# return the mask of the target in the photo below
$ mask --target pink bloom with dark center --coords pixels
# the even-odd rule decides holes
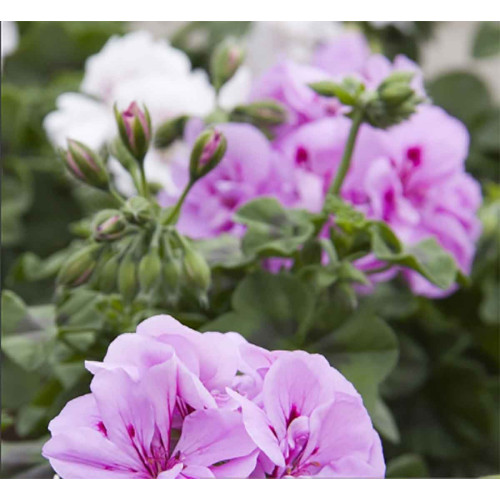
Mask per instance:
[[[201,334],[181,324],[169,316],[155,316],[139,324],[136,334],[123,334],[111,343],[103,362],[87,362],[87,368],[94,374],[90,394],[71,400],[49,426],[52,436],[43,449],[43,454],[62,478],[235,478],[260,477],[379,477],[384,475],[384,462],[379,438],[354,387],[321,356],[298,352],[268,351],[249,343],[238,334],[210,332]]]

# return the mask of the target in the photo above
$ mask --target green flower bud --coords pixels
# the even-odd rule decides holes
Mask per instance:
[[[108,188],[108,174],[103,162],[97,154],[84,144],[78,141],[72,139],[68,139],[68,149],[60,152],[61,156],[67,167],[68,172],[77,179],[93,187],[105,190]]]
[[[138,223],[142,223],[146,222],[150,220],[152,216],[152,209],[151,204],[146,198],[139,196],[135,196],[128,199],[123,208],[123,212],[128,220]]]
[[[121,262],[119,266],[117,279],[118,289],[126,302],[131,302],[136,295],[138,290],[137,267],[132,255],[128,253]]]
[[[424,101],[417,95],[414,89],[410,86],[413,75],[407,72],[395,72],[390,75],[378,86],[377,90],[366,99],[365,108],[365,112],[366,120],[372,125],[379,128],[386,128],[399,123],[410,117],[416,110],[417,105]]]
[[[211,275],[210,269],[206,261],[201,254],[190,248],[185,249],[183,264],[185,275],[189,283],[203,291],[205,291],[210,287]]]
[[[345,78],[342,82],[338,83],[333,81],[322,81],[309,84],[309,87],[318,94],[324,97],[335,97],[343,104],[350,106],[355,106],[358,102],[359,98],[365,89],[365,87],[363,83],[353,78]]]
[[[120,238],[123,234],[127,226],[127,222],[123,213],[117,210],[103,210],[96,215],[93,222],[93,234],[95,239],[99,241],[111,241]]]
[[[89,245],[79,250],[70,256],[68,260],[63,264],[59,272],[57,280],[58,284],[71,287],[82,285],[89,279],[96,266],[97,262],[96,255],[101,246],[97,245]]]
[[[220,163],[227,149],[227,141],[223,134],[219,131],[213,128],[209,128],[200,134],[195,143],[192,150],[190,160],[190,173],[191,181],[195,181],[208,173]]]
[[[146,292],[152,288],[155,283],[159,280],[162,268],[161,260],[159,254],[158,249],[153,248],[144,256],[143,256],[139,264],[139,281],[141,289]]]
[[[99,273],[98,280],[98,289],[105,293],[110,293],[115,289],[117,282],[118,271],[120,262],[120,256],[117,254],[115,254],[105,263]]]
[[[270,100],[266,101],[255,102],[248,105],[243,105],[235,107],[230,116],[231,121],[251,123],[257,126],[274,126],[282,124],[286,121],[287,115],[285,108],[275,101]]]
[[[213,84],[216,90],[219,90],[227,81],[231,79],[244,60],[245,54],[243,47],[233,40],[225,40],[216,47],[210,61],[210,71]]]
[[[385,87],[379,91],[380,98],[389,106],[397,106],[403,103],[409,99],[414,93],[413,89],[407,85],[403,83],[397,83]]]
[[[130,152],[137,160],[142,161],[147,153],[150,144],[152,133],[152,128],[150,115],[146,107],[142,110],[134,100],[126,110],[120,113],[115,105],[114,109],[116,121],[122,141]]]
[[[155,136],[154,144],[156,148],[160,149],[169,147],[172,143],[181,138],[183,134],[185,126],[189,118],[188,116],[184,115],[165,122],[158,127],[156,131]]]
[[[182,274],[182,267],[180,261],[176,259],[171,259],[164,263],[162,270],[163,281],[164,281],[166,288],[169,292],[169,293],[176,294],[179,287],[181,274]]]

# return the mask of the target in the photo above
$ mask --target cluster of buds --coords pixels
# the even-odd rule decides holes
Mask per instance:
[[[366,90],[365,85],[357,79],[348,77],[340,82],[326,81],[317,82],[309,85],[315,92],[324,97],[335,97],[343,104],[363,112],[363,121],[368,123],[377,128],[387,128],[405,120],[415,112],[417,105],[424,101],[410,85],[413,77],[413,73],[407,72],[393,72],[373,91]]]
[[[394,72],[388,77],[377,87],[376,92],[369,97],[365,105],[365,113],[366,121],[372,125],[379,128],[386,128],[399,123],[409,118],[416,110],[416,108],[423,100],[410,85],[413,78],[413,73],[409,72]]]
[[[192,246],[191,242],[182,236],[171,226],[162,225],[151,219],[145,225],[143,217],[136,215],[143,213],[130,211],[124,208],[123,211],[113,210],[103,210],[96,215],[93,224],[93,239],[70,256],[60,269],[58,280],[59,285],[69,288],[85,285],[92,289],[108,294],[118,292],[126,303],[141,299],[161,305],[175,305],[181,297],[194,296],[200,300],[204,299],[210,285],[210,269],[204,257]]]
[[[210,269],[204,257],[193,246],[191,242],[179,234],[175,228],[176,216],[181,208],[183,200],[195,182],[208,173],[222,160],[227,148],[227,141],[223,134],[214,128],[207,128],[195,141],[190,158],[190,180],[182,196],[175,207],[163,210],[144,188],[146,182],[143,167],[143,161],[151,142],[151,121],[146,108],[142,109],[134,102],[123,112],[115,111],[120,137],[113,145],[113,154],[133,177],[141,194],[125,200],[113,191],[106,167],[98,155],[82,143],[72,140],[68,140],[68,151],[61,152],[68,169],[73,176],[91,186],[109,191],[119,199],[119,208],[102,210],[93,219],[90,232],[86,228],[85,236],[89,238],[85,246],[72,254],[62,266],[58,276],[58,285],[67,288],[82,286],[108,294],[119,293],[126,304],[141,299],[161,306],[177,304],[179,300],[191,296],[203,302],[210,285],[211,276]],[[188,118],[184,116],[163,124],[161,131],[161,143],[166,146],[181,135]],[[258,110],[250,107],[255,116],[268,123],[277,123],[276,115],[281,112],[275,106],[266,104],[266,109]],[[236,70],[229,63],[234,54],[230,51],[224,53],[227,58],[224,78],[229,77]]]
[[[245,54],[244,48],[234,40],[230,39],[224,41],[216,47],[212,56],[210,63],[210,72],[213,85],[217,91],[229,80],[232,78],[244,60]]]

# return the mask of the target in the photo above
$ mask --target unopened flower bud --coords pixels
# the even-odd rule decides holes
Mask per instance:
[[[126,302],[131,302],[136,295],[138,290],[137,267],[132,255],[129,252],[123,259],[119,266],[117,280],[118,290]]]
[[[210,287],[211,275],[210,269],[206,261],[200,253],[190,248],[186,248],[184,255],[184,259],[183,263],[185,275],[189,283],[200,290],[205,291]]]
[[[120,260],[120,256],[117,254],[115,254],[105,263],[99,273],[98,282],[98,287],[101,292],[109,293],[115,289],[117,282],[117,278]]]
[[[190,163],[190,176],[193,181],[205,175],[209,172],[222,160],[227,148],[227,143],[226,139],[222,133],[215,129],[207,129],[198,137],[191,152]]]
[[[219,90],[227,81],[231,79],[238,69],[243,61],[245,56],[245,52],[242,46],[233,40],[226,40],[217,46],[212,56],[210,63],[210,71],[212,79],[212,82],[216,90]]]
[[[151,289],[155,283],[159,280],[162,266],[160,256],[157,248],[152,248],[147,254],[143,256],[139,264],[139,282],[142,290],[147,291]]]
[[[61,155],[70,173],[79,180],[87,184],[100,189],[107,189],[108,185],[108,175],[105,167],[102,161],[97,154],[84,144],[78,141],[72,139],[68,139],[68,149],[65,151],[61,151]]]
[[[150,220],[152,216],[152,209],[151,204],[146,198],[139,196],[135,196],[128,199],[123,208],[123,212],[127,218],[131,221],[138,223],[142,223],[146,222]]]
[[[386,128],[399,123],[403,121],[416,111],[416,106],[424,100],[416,94],[415,90],[411,87],[412,74],[407,72],[394,72],[385,79],[378,87],[376,91],[370,95],[365,104],[365,112],[366,120],[372,125],[379,128]]]
[[[81,249],[69,257],[69,259],[64,263],[59,272],[57,280],[60,285],[73,287],[81,285],[89,279],[97,264],[96,255],[99,249],[99,245],[90,245]]]
[[[335,97],[343,104],[350,106],[354,106],[357,104],[360,97],[365,89],[365,85],[360,81],[354,78],[347,77],[340,82],[340,83],[332,81],[321,81],[309,84],[309,87],[318,94],[324,97]]]
[[[134,100],[126,110],[120,113],[115,105],[115,115],[121,139],[131,153],[137,160],[142,161],[147,153],[151,139],[152,133],[151,119],[148,111],[145,106],[143,111]]]
[[[156,148],[161,149],[169,147],[172,143],[181,138],[184,132],[184,129],[189,117],[185,115],[169,120],[160,125],[156,130],[154,144]]]
[[[93,225],[93,234],[95,239],[99,241],[111,241],[120,238],[123,234],[127,226],[127,222],[123,213],[117,210],[103,210],[96,215]]]
[[[165,262],[162,269],[163,280],[165,284],[167,291],[171,294],[175,295],[179,287],[181,274],[182,274],[182,267],[180,261],[174,258],[172,258]]]
[[[275,101],[270,100],[268,101],[255,102],[248,105],[243,105],[235,107],[230,116],[232,121],[251,123],[257,126],[274,126],[282,124],[286,121],[287,115],[285,108]]]

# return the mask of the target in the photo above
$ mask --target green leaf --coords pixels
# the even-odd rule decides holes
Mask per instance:
[[[426,278],[430,282],[443,289],[447,289],[452,286],[460,274],[457,268],[454,258],[446,251],[441,246],[434,238],[423,240],[416,244],[402,249],[398,240],[386,224],[381,223],[371,225],[370,229],[372,237],[372,247],[375,255],[379,260],[403,266],[416,271]]]
[[[234,220],[239,223],[246,225],[248,228],[242,241],[242,247],[245,254],[263,256],[290,256],[296,251],[312,236],[314,229],[310,216],[306,211],[285,209],[276,198],[264,198],[254,199],[241,207],[235,215]]]
[[[474,41],[473,50],[473,56],[477,58],[482,58],[494,56],[500,54],[500,23],[498,22],[487,21],[480,24]]]
[[[469,126],[473,123],[477,116],[491,107],[491,100],[488,89],[484,82],[476,76],[470,73],[460,71],[456,71],[445,74],[439,77],[428,85],[428,91],[435,104],[442,107],[447,111]]]
[[[377,398],[374,409],[371,414],[373,425],[383,437],[392,443],[397,444],[400,442],[400,433],[393,415],[390,410],[380,398]]]
[[[370,413],[376,412],[378,386],[386,378],[396,365],[398,357],[398,344],[396,336],[390,327],[381,319],[368,312],[359,311],[337,329],[309,347],[309,350],[323,353],[334,367],[338,369],[348,380],[352,382],[363,398],[365,405]]]
[[[401,479],[412,478],[416,479],[421,478],[429,478],[429,471],[424,460],[420,455],[408,453],[408,454],[401,455],[391,460],[387,465],[386,478],[391,479]]]
[[[296,337],[306,325],[312,311],[313,299],[308,289],[297,277],[286,274],[271,274],[263,271],[259,271],[247,276],[237,287],[232,298],[232,311],[218,318],[204,327],[204,331],[237,331],[253,342],[261,346],[273,349],[294,347],[296,341]]]
[[[2,294],[2,351],[14,362],[27,371],[32,371],[41,367],[47,360],[51,352],[55,338],[54,315],[52,306],[41,306],[29,309],[20,298],[12,292],[5,290]]]
[[[39,439],[31,441],[12,442],[2,441],[1,445],[2,451],[2,464],[0,477],[5,478],[19,478],[23,477],[28,478],[44,477],[48,478],[53,476],[53,472],[50,466],[41,453],[43,446],[48,439],[48,435]]]
[[[2,292],[1,311],[2,309],[2,336],[10,334],[16,331],[22,320],[26,318],[28,314],[28,308],[21,298],[11,291],[6,290]]]
[[[248,256],[244,255],[241,249],[240,238],[225,234],[218,237],[209,239],[194,240],[193,245],[205,258],[212,269],[222,268],[223,269],[232,269],[242,267],[249,263],[252,259]]]

